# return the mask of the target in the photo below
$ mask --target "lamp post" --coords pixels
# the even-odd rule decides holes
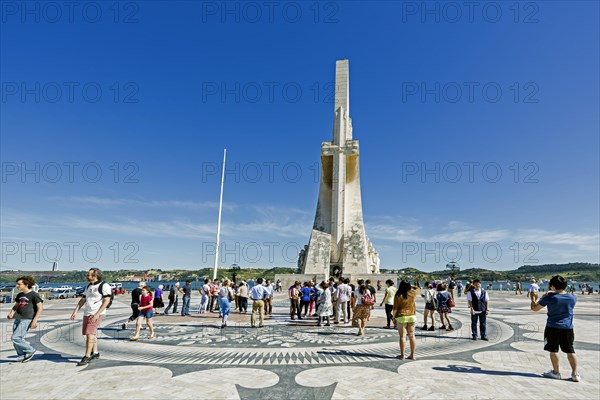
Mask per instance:
[[[232,276],[232,280],[235,285],[236,282],[237,272],[241,270],[241,268],[240,266],[236,264],[232,264],[231,267],[232,272],[233,270]]]
[[[447,268],[450,272],[451,279],[454,280],[456,276],[456,273],[460,271],[460,268],[458,263],[454,261],[447,263],[446,266],[446,270]]]

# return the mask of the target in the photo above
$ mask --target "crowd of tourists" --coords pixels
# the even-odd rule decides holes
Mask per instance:
[[[423,324],[420,329],[424,331],[436,331],[436,312],[439,319],[439,330],[454,331],[450,315],[456,304],[455,297],[465,294],[471,318],[471,339],[487,341],[486,319],[490,312],[490,297],[488,291],[482,288],[480,279],[469,280],[464,287],[449,279],[447,282],[426,282],[422,288],[417,281],[414,285],[403,279],[396,288],[393,281],[388,279],[379,306],[384,307],[387,323],[384,329],[397,329],[399,336],[399,359],[416,360],[415,328],[418,324],[416,302],[419,295],[424,299]],[[297,281],[288,288],[290,320],[314,319],[316,326],[350,325],[358,329],[357,335],[363,337],[382,286],[379,280],[374,288],[370,280],[358,280],[355,284],[347,278],[332,279],[318,283]],[[533,312],[548,307],[548,319],[544,334],[545,342],[544,349],[550,353],[552,369],[542,375],[554,379],[560,379],[558,349],[566,353],[571,367],[571,379],[576,382],[580,381],[574,349],[573,312],[577,297],[567,292],[567,281],[557,274],[549,282],[549,290],[540,297],[538,284],[532,280],[527,293]],[[233,282],[227,279],[211,281],[207,278],[199,290],[200,300],[197,312],[201,314],[208,312],[219,313],[222,329],[226,328],[231,310],[246,314],[249,300],[253,301],[250,324],[254,329],[264,327],[264,317],[272,314],[274,294],[281,290],[281,281],[273,282],[259,278],[250,289],[245,281]],[[71,320],[75,320],[79,310],[83,310],[82,334],[86,339],[85,355],[77,365],[86,365],[99,357],[97,330],[114,297],[110,286],[102,280],[102,273],[98,268],[91,268],[86,277],[89,283],[71,315]],[[7,318],[14,320],[12,340],[19,362],[28,362],[37,351],[24,339],[29,329],[36,329],[43,309],[43,299],[32,289],[35,284],[34,277],[24,276],[16,280],[16,287],[20,292]],[[120,327],[127,330],[129,322],[136,322],[135,333],[129,340],[138,341],[144,321],[149,331],[148,339],[156,338],[152,317],[164,307],[162,298],[164,286],[160,285],[154,291],[141,281],[139,286],[131,292],[131,315]],[[186,281],[182,288],[178,282],[168,289],[168,304],[163,314],[177,313],[180,295],[182,299],[181,316],[189,316],[192,293],[191,281]],[[409,343],[409,353],[406,352],[406,337]]]

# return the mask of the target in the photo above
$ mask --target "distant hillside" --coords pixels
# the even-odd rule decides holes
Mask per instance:
[[[496,271],[479,268],[471,268],[462,270],[457,273],[456,278],[462,280],[477,278],[486,281],[522,281],[532,276],[538,279],[549,279],[553,276],[559,274],[571,280],[582,282],[600,282],[600,265],[588,263],[570,263],[564,264],[529,265],[522,266],[515,270],[505,271]],[[134,280],[145,274],[149,279],[156,278],[159,274],[162,281],[178,281],[182,282],[186,280],[196,281],[205,278],[212,278],[213,268],[203,268],[196,270],[189,270],[173,269],[169,270],[149,269],[145,271],[135,270],[103,271],[103,279],[109,282]],[[68,283],[85,282],[86,271],[0,271],[0,283],[14,283],[15,279],[23,275],[32,275],[41,283]],[[276,274],[288,274],[297,272],[296,268],[277,267],[269,269],[251,268],[243,268],[237,271],[237,277],[244,280],[260,277],[272,280]],[[403,271],[398,275],[414,280],[446,279],[451,273],[447,270],[424,272],[412,267],[395,270],[382,269],[382,273],[392,273],[392,271]],[[219,268],[217,278],[232,278],[234,270],[226,268]]]
[[[175,269],[171,270],[149,269],[145,271],[135,270],[103,271],[103,280],[108,282],[136,280],[146,275],[148,279],[155,278],[160,275],[162,281],[177,281],[184,282],[185,280],[196,281],[205,278],[212,279],[213,273],[213,268],[204,268],[197,270],[181,270]],[[80,283],[86,281],[86,271],[12,271],[0,271],[0,283],[14,283],[17,278],[24,275],[30,275],[35,277],[39,284],[50,283]],[[225,278],[231,279],[234,272],[237,272],[237,278],[246,280],[252,278],[262,277],[265,279],[273,279],[276,274],[280,274],[293,273],[298,272],[296,268],[275,267],[270,269],[252,268],[243,268],[237,271],[231,269],[219,268],[217,275],[218,279]]]
[[[486,281],[521,281],[533,276],[537,279],[549,279],[553,276],[559,274],[568,279],[581,282],[596,282],[600,281],[600,265],[588,263],[569,263],[564,264],[526,265],[515,270],[501,271],[497,271],[479,268],[472,268],[461,270],[456,274],[456,278],[462,280],[477,278]],[[402,276],[420,280],[445,279],[451,274],[448,270],[444,270],[429,272],[424,272],[414,268],[404,268]]]

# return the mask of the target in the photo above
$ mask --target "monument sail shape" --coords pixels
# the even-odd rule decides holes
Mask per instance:
[[[349,113],[349,60],[338,60],[336,64],[334,119],[333,138],[332,142],[323,142],[321,148],[321,167],[320,188],[314,224],[309,243],[300,253],[298,263],[304,274],[323,274],[330,276],[379,273],[379,257],[366,235],[363,219],[360,185],[359,152],[359,144],[357,140],[353,140],[352,123]]]

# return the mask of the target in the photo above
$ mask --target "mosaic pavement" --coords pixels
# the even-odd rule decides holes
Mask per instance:
[[[139,398],[143,392],[153,397],[168,396],[172,399],[205,398],[252,399],[289,398],[293,399],[392,398],[444,398],[458,394],[469,399],[596,398],[600,397],[600,296],[579,296],[575,320],[576,348],[582,382],[576,383],[569,381],[570,371],[565,356],[561,354],[561,370],[564,380],[554,381],[540,377],[550,366],[547,353],[542,350],[546,312],[531,313],[527,297],[492,291],[488,330],[489,342],[471,340],[469,316],[465,298],[460,298],[451,316],[455,331],[417,332],[417,361],[395,359],[399,353],[397,332],[383,328],[386,319],[381,307],[374,310],[365,336],[356,336],[357,329],[344,324],[316,328],[316,319],[290,321],[285,295],[277,295],[273,316],[265,319],[265,328],[250,328],[250,314],[233,313],[226,329],[220,329],[220,321],[215,313],[196,314],[186,317],[169,315],[154,317],[157,339],[147,340],[147,331],[143,331],[139,342],[130,342],[133,324],[126,331],[120,328],[130,311],[126,297],[119,297],[103,322],[99,342],[101,358],[85,367],[74,366],[84,353],[84,341],[80,334],[81,321],[68,321],[75,300],[47,301],[40,328],[29,333],[29,338],[38,352],[30,363],[14,363],[16,356],[10,342],[12,322],[6,320],[7,306],[0,307],[0,395],[2,399],[51,399],[55,398],[96,399],[100,389],[122,398]]]

